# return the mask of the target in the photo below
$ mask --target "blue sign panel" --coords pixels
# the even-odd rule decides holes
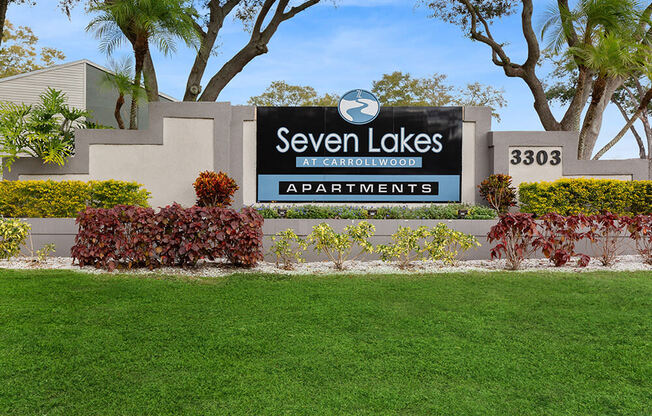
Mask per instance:
[[[257,112],[257,176],[258,182],[257,201],[262,202],[460,202],[461,172],[462,109],[458,107],[443,108],[413,107],[379,108],[372,94],[352,91],[343,97],[339,108],[325,107],[258,107]]]

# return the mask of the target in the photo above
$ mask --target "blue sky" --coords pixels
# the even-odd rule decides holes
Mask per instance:
[[[218,100],[244,105],[250,96],[261,94],[272,81],[284,80],[292,84],[311,85],[321,92],[343,93],[353,88],[368,88],[385,73],[403,71],[421,77],[437,72],[448,75],[450,83],[461,86],[474,81],[505,89],[508,106],[501,111],[502,122],[493,124],[494,130],[543,130],[532,106],[532,97],[522,80],[506,78],[501,69],[490,63],[490,52],[486,46],[464,38],[457,27],[429,18],[427,9],[415,7],[413,0],[339,0],[336,8],[331,2],[315,6],[293,19],[282,24],[269,46],[269,53],[255,59],[225,89]],[[56,47],[65,53],[68,61],[86,58],[104,65],[108,58],[99,52],[97,39],[84,31],[89,18],[79,6],[69,19],[56,10],[56,0],[46,0],[33,7],[10,5],[7,18],[15,24],[31,26],[43,46]],[[179,45],[177,53],[170,56],[154,55],[160,90],[181,99],[195,53],[183,45]],[[249,39],[239,22],[229,20],[225,26],[219,39],[219,52],[209,63],[206,81]],[[494,37],[509,43],[507,50],[513,60],[520,61],[526,53],[518,17],[504,19],[494,29]],[[624,123],[617,110],[611,107],[607,112],[598,147],[614,136]],[[638,153],[634,139],[629,135],[605,156],[609,158],[637,157]],[[551,0],[536,1],[540,13]],[[114,56],[119,57],[131,54],[126,46]]]

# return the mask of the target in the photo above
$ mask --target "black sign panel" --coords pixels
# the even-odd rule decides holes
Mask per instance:
[[[258,107],[257,112],[257,166],[259,202],[430,202],[456,202],[460,200],[462,157],[462,107],[393,107],[382,108],[377,118],[366,125],[352,125],[341,117],[336,107]]]

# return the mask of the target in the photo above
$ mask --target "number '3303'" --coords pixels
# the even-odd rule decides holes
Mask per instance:
[[[521,151],[523,150],[515,149],[511,151],[511,158],[510,163],[513,165],[523,164],[527,166],[535,163],[541,166],[548,164],[555,166],[561,164],[561,151],[557,150],[550,151],[542,150],[537,151],[529,150]]]

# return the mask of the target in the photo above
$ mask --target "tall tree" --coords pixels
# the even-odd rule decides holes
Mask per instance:
[[[647,27],[646,19],[636,0],[579,0],[577,7],[571,9],[568,0],[558,0],[545,20],[542,32],[550,38],[550,47],[568,54],[577,71],[574,81],[573,93],[563,117],[559,120],[553,114],[544,84],[537,71],[542,58],[542,48],[533,24],[534,5],[532,0],[425,0],[435,17],[460,26],[470,38],[490,47],[493,63],[502,69],[506,76],[523,79],[534,97],[534,107],[544,128],[549,131],[578,131],[579,135],[578,157],[585,159],[590,158],[602,124],[602,115],[613,94],[623,83],[622,75],[609,71],[602,71],[588,65],[582,52],[600,46],[600,37],[608,33],[621,35],[627,33],[642,42],[649,36],[648,29],[633,30],[632,22],[638,20],[640,27]],[[527,48],[527,57],[520,63],[512,60],[507,52],[505,43],[496,39],[492,31],[492,23],[502,17],[517,13],[519,8],[522,32]],[[652,3],[646,9],[648,19]],[[582,121],[582,116],[588,104],[586,115]]]
[[[109,66],[111,73],[106,73],[102,83],[106,87],[118,93],[114,111],[114,117],[120,129],[125,129],[125,125],[122,116],[122,108],[125,103],[125,98],[135,93],[139,95],[136,101],[139,101],[144,98],[144,90],[141,88],[134,88],[134,68],[133,59],[126,57],[120,60],[109,59]]]
[[[195,20],[195,24],[200,33],[200,44],[195,61],[188,77],[184,101],[215,101],[226,85],[250,62],[257,57],[268,52],[268,44],[282,23],[294,17],[308,8],[317,4],[323,0],[301,0],[292,5],[289,0],[207,0],[202,2],[208,13]],[[211,77],[203,91],[201,85],[209,59],[214,52],[217,38],[227,17],[233,14],[237,18],[249,25],[251,34],[248,42]]]
[[[447,106],[451,105],[478,106],[491,106],[495,118],[500,119],[498,110],[506,105],[506,101],[502,95],[503,91],[477,83],[469,84],[464,88],[457,88],[446,83],[446,75],[436,74],[427,78],[416,78],[407,73],[395,72],[390,74],[386,74],[379,80],[372,83],[371,90],[383,106]],[[313,87],[290,85],[283,81],[276,81],[271,83],[264,93],[258,96],[251,97],[248,102],[250,105],[265,106],[337,106],[339,99],[337,94],[325,94],[321,97]]]
[[[0,51],[0,78],[37,70],[56,64],[57,62],[65,59],[63,52],[54,48],[43,47],[38,50],[38,38],[29,27],[22,26],[15,28],[8,19],[5,23],[3,37],[5,42]]]
[[[251,97],[248,101],[248,105],[263,106],[337,106],[339,98],[339,96],[332,94],[326,94],[320,97],[314,88],[309,86],[300,86],[290,85],[283,81],[273,81],[262,95]]]
[[[487,106],[491,108],[494,118],[500,121],[498,110],[506,105],[506,101],[503,96],[504,91],[477,83],[467,84],[464,88],[459,88],[447,83],[447,75],[435,73],[433,76],[425,78],[417,78],[408,73],[394,72],[390,74],[384,74],[380,80],[373,82],[371,91],[378,98],[382,105],[389,106],[448,106],[452,105],[471,106]]]
[[[140,88],[143,72],[143,67],[150,50],[150,44],[154,44],[159,50],[166,54],[176,49],[175,39],[180,39],[191,45],[196,36],[194,24],[192,19],[193,9],[185,6],[178,0],[113,0],[109,1],[94,1],[88,9],[99,14],[87,25],[87,30],[94,32],[97,37],[101,39],[100,49],[110,55],[126,40],[130,42],[134,53],[135,69],[134,88]],[[137,124],[136,118],[138,106],[137,94],[132,94],[130,118],[130,129],[137,129]]]

